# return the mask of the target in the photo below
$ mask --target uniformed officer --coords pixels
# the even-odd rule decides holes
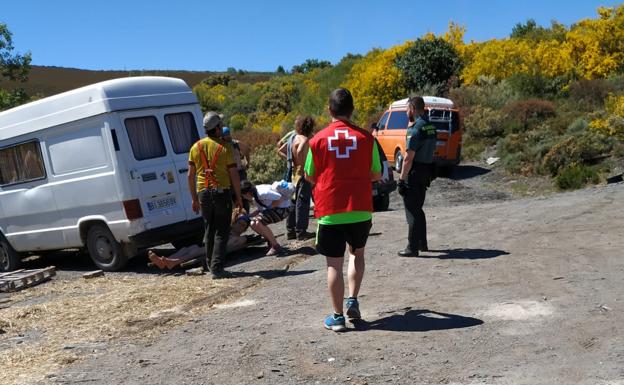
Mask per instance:
[[[203,267],[210,270],[213,279],[227,278],[230,274],[224,270],[227,243],[229,235],[232,210],[232,201],[230,189],[234,190],[234,201],[238,208],[242,208],[240,189],[240,183],[237,166],[232,154],[231,147],[221,140],[223,124],[221,115],[211,111],[204,116],[203,124],[207,137],[200,140],[191,147],[189,157],[188,183],[192,199],[192,208],[195,213],[200,211],[204,219],[205,229],[204,241],[206,250],[206,260]]]
[[[402,168],[398,186],[399,193],[403,198],[409,230],[408,231],[408,246],[403,250],[398,252],[398,255],[403,257],[418,256],[418,251],[428,251],[426,228],[426,221],[425,214],[422,208],[425,200],[426,191],[430,184],[433,173],[433,158],[436,146],[436,129],[425,114],[425,104],[422,97],[413,97],[408,100],[407,107],[407,112],[410,123],[407,132],[407,149]]]

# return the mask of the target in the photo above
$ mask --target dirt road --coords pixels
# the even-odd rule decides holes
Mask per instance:
[[[405,245],[404,214],[396,197],[392,201],[393,211],[376,214],[367,253],[367,270],[360,298],[364,321],[341,335],[323,329],[321,322],[330,309],[325,286],[325,264],[322,256],[309,256],[282,275],[266,276],[262,283],[149,341],[117,340],[78,362],[48,376],[44,383],[75,384],[442,384],[624,384],[624,240],[621,235],[624,216],[624,183],[543,197],[512,199],[511,195],[480,187],[480,177],[457,181],[437,180],[429,192],[427,207],[431,251],[418,258],[398,258],[395,252]],[[249,273],[262,269],[263,260],[254,260],[233,265],[232,269]]]

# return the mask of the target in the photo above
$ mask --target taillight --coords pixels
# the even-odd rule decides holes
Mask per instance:
[[[142,210],[141,208],[140,201],[137,199],[131,199],[133,200],[129,200],[123,201],[123,205],[126,217],[130,220],[142,218],[143,216]]]

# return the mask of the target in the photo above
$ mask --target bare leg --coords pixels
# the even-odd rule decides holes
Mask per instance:
[[[344,257],[326,257],[327,265],[327,271],[328,287],[333,308],[335,313],[339,314],[343,314],[344,286],[343,269]]]
[[[349,247],[349,261],[348,270],[349,296],[354,298],[358,295],[363,278],[365,269],[365,263],[364,254],[365,248],[353,250]]]
[[[270,229],[265,225],[258,221],[253,221],[251,222],[251,226],[254,231],[264,237],[271,245],[272,246],[277,246],[278,244],[275,237]]]

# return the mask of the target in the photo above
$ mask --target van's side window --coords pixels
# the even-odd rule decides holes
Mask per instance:
[[[46,174],[39,144],[36,140],[0,149],[0,185],[6,185],[30,181],[45,178]]]
[[[199,140],[199,136],[197,130],[194,117],[190,112],[182,112],[184,113],[169,114],[165,115],[165,121],[174,152],[177,154],[188,153],[192,145]]]
[[[408,117],[406,111],[393,111],[390,116],[388,122],[387,129],[391,130],[392,129],[406,129],[408,125]]]
[[[153,116],[145,116],[147,117],[129,118],[125,120],[125,124],[132,148],[135,159],[139,160],[143,160],[166,156],[166,150],[163,139],[157,119]]]
[[[388,120],[389,114],[389,112],[385,112],[379,121],[377,125],[378,129],[381,130],[385,129]]]

